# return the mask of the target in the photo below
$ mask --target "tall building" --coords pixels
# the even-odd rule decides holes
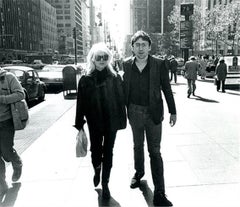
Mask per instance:
[[[6,59],[24,59],[25,56],[34,53],[34,54],[45,53],[50,53],[54,52],[57,48],[56,23],[56,9],[44,0],[0,0],[0,62]]]
[[[42,37],[40,41],[40,48],[43,53],[53,53],[57,52],[58,48],[57,33],[57,29],[56,12],[56,8],[54,7],[46,1],[44,0],[40,0],[41,21],[41,29]]]
[[[174,28],[169,24],[168,20],[168,16],[172,10],[174,5],[175,5],[175,0],[131,0],[130,3],[130,15],[131,33],[133,33],[137,31],[138,30],[144,30],[151,33],[163,33],[171,31]]]
[[[10,0],[0,0],[0,62],[6,59],[22,59],[25,53],[38,51],[40,50],[41,32],[41,22],[40,3],[39,1],[25,0],[18,1]]]
[[[85,58],[84,55],[84,34],[86,37],[86,14],[87,16],[86,11],[88,8],[86,1],[87,0],[47,0],[56,8],[57,18],[57,27],[59,42],[59,53],[62,54],[74,54],[74,46],[73,29],[76,28],[77,54],[80,59]]]

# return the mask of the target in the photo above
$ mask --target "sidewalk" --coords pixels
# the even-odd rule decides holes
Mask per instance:
[[[201,206],[231,207],[239,205],[240,180],[240,140],[239,125],[240,121],[239,110],[240,99],[238,95],[232,95],[230,91],[226,93],[217,93],[211,83],[197,82],[196,97],[186,98],[186,81],[179,76],[179,83],[172,85],[177,107],[178,118],[176,126],[171,128],[168,123],[169,117],[165,103],[165,118],[163,126],[162,154],[164,159],[166,190],[168,197],[173,203],[175,207],[190,207]],[[124,130],[119,131],[115,144],[113,166],[109,185],[112,197],[109,202],[103,201],[101,197],[101,186],[95,189],[92,182],[93,174],[90,153],[84,158],[75,158],[75,138],[77,131],[72,127],[75,117],[75,100],[64,100],[70,103],[68,110],[49,128],[34,141],[21,155],[24,164],[22,177],[18,183],[13,184],[9,190],[4,201],[0,206],[29,207],[88,207],[104,206],[139,207],[152,206],[153,187],[147,150],[145,155],[146,173],[139,189],[130,189],[129,182],[134,173],[132,137],[130,127]],[[10,188],[11,182],[12,169],[10,164],[7,169],[7,180]],[[234,113],[234,106],[237,110]]]

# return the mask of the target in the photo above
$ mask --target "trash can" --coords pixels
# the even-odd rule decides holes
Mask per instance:
[[[64,67],[62,71],[63,75],[63,92],[64,98],[76,98],[77,92],[77,88],[78,82],[80,78],[81,74],[81,68],[78,67],[73,65],[68,65]]]

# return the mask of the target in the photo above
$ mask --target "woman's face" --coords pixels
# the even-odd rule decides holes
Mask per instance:
[[[108,65],[109,59],[109,55],[107,53],[103,52],[97,52],[95,55],[94,60],[93,60],[95,64],[97,70],[101,71],[102,70]]]

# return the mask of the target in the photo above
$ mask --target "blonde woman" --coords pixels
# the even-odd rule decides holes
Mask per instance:
[[[112,55],[110,51],[104,43],[99,43],[92,46],[87,58],[87,75],[82,76],[79,82],[78,89],[75,126],[78,130],[83,130],[84,123],[87,122],[90,136],[90,141],[91,145],[90,148],[93,168],[95,173],[93,179],[94,186],[97,187],[100,182],[100,175],[102,171],[102,197],[105,199],[109,199],[111,195],[108,185],[112,166],[113,149],[117,131],[126,127],[126,116],[122,83],[121,77],[113,69],[111,64],[112,60]]]

